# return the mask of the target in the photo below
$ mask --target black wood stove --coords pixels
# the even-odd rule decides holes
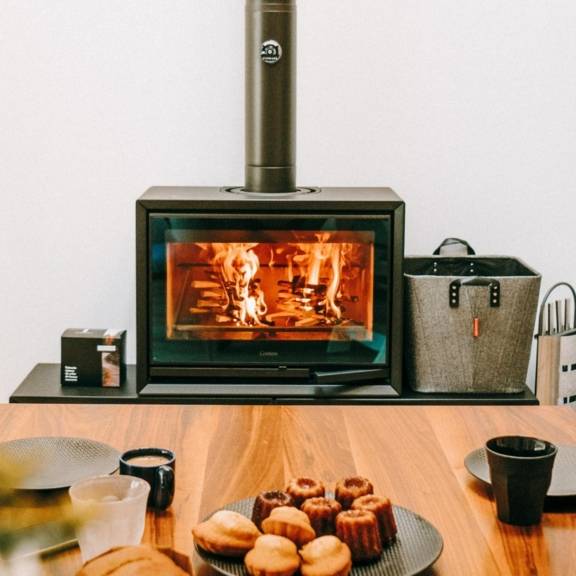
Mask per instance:
[[[405,204],[388,188],[298,188],[295,184],[295,1],[248,0],[246,10],[246,186],[214,188],[158,187],[149,189],[137,202],[137,376],[140,396],[188,396],[199,401],[316,401],[326,398],[369,400],[401,394],[402,346],[402,271]]]

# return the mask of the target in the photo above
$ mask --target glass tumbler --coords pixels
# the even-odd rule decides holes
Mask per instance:
[[[77,532],[83,563],[117,546],[138,545],[141,541],[144,532],[147,501],[151,486],[144,480],[130,476],[100,476],[83,480],[71,486],[69,493],[75,513],[79,515],[82,524]]]

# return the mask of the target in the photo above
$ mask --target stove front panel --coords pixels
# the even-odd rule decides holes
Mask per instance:
[[[340,215],[260,215],[248,218],[239,214],[218,215],[168,214],[149,214],[149,306],[150,362],[151,366],[357,366],[387,366],[389,357],[391,251],[392,223],[389,215],[346,216]]]

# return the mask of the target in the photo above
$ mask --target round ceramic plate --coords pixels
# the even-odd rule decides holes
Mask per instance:
[[[0,458],[5,462],[31,469],[31,473],[20,485],[14,486],[15,489],[32,490],[49,490],[67,488],[76,482],[92,476],[111,474],[118,468],[120,453],[113,448],[105,444],[88,439],[65,437],[40,437],[22,439],[6,442],[0,444]]]
[[[551,484],[547,494],[548,497],[569,497],[576,496],[576,446],[559,446],[554,465]],[[485,448],[480,448],[468,454],[464,462],[466,468],[470,474],[479,480],[489,485],[491,484],[487,459]]]
[[[409,576],[418,574],[431,566],[439,557],[443,548],[443,540],[437,529],[423,518],[407,509],[397,506],[393,506],[394,514],[398,529],[397,538],[394,544],[386,548],[378,561],[367,564],[360,564],[354,565],[351,572],[352,576]],[[200,557],[217,571],[227,576],[249,576],[242,560],[236,560],[211,554],[203,550],[195,544],[195,548]],[[224,509],[236,511],[250,518],[252,513],[254,498],[249,498],[224,506]]]

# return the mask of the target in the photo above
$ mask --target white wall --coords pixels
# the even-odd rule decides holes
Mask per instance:
[[[0,343],[0,400],[4,400],[36,362],[59,362],[60,333],[67,327],[128,327],[130,362],[135,361],[134,201],[150,185],[218,185],[243,183],[243,0],[2,0],[0,14]],[[445,236],[467,237],[480,253],[503,253],[521,257],[544,274],[543,287],[563,278],[576,283],[576,194],[576,4],[571,0],[299,0],[299,183],[310,185],[390,185],[407,203],[407,253],[428,253]]]

